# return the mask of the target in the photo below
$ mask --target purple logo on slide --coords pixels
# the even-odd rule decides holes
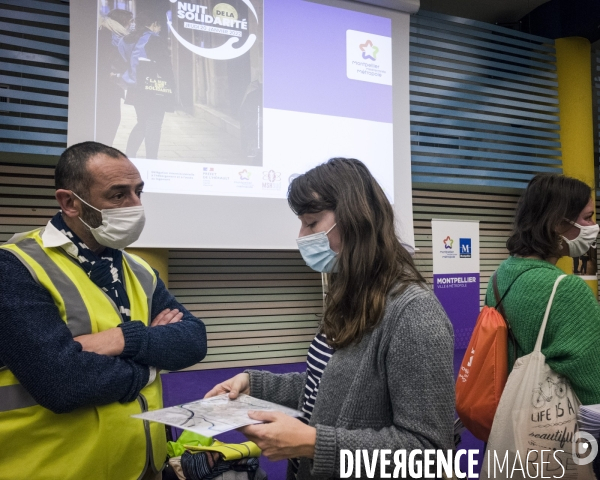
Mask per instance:
[[[360,44],[359,47],[362,52],[362,59],[376,60],[376,56],[379,50],[378,47],[374,46],[371,40],[367,40],[364,44]]]

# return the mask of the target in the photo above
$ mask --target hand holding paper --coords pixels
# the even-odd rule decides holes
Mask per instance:
[[[247,438],[258,445],[264,455],[271,461],[300,457],[313,458],[316,441],[316,429],[298,420],[280,412],[258,411],[249,411],[249,417],[255,420],[265,422],[257,425],[250,425],[239,429]]]
[[[210,437],[248,425],[263,423],[259,420],[248,417],[248,411],[271,411],[280,412],[289,416],[296,417],[302,416],[301,412],[269,402],[251,397],[241,393],[237,399],[231,400],[225,393],[214,397],[176,406],[135,415],[132,417],[162,423],[184,429]]]

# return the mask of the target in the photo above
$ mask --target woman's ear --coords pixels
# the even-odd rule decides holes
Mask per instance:
[[[555,233],[560,236],[564,235],[564,233],[571,229],[572,225],[568,222],[566,220],[562,220],[555,228]]]

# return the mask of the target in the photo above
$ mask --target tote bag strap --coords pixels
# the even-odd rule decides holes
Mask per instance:
[[[547,322],[557,288],[559,283],[567,276],[563,274],[558,277],[555,282],[553,288],[551,295],[549,299],[543,320],[534,349],[534,352],[540,352]]]

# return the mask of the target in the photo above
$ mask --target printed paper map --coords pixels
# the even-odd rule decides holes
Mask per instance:
[[[162,423],[211,437],[246,425],[263,423],[248,417],[248,411],[275,411],[296,417],[302,417],[302,412],[242,394],[235,400],[230,400],[227,393],[210,398],[136,415],[132,417]]]

